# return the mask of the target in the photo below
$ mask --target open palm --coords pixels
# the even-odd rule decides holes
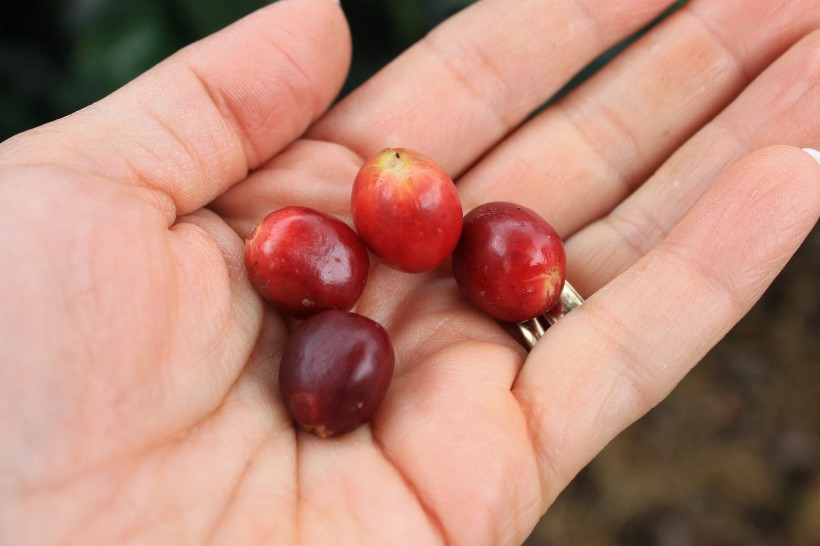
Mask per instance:
[[[768,0],[725,2],[693,1],[580,88],[522,125],[523,121],[586,62],[657,15],[666,3],[658,0],[551,3],[484,0],[454,17],[327,113],[345,75],[351,49],[342,10],[329,0],[289,0],[275,4],[176,55],[110,97],[66,119],[13,138],[0,147],[0,538],[3,544],[138,544],[519,543],[573,475],[616,434],[652,407],[751,306],[812,228],[820,213],[820,165],[794,146],[820,146],[820,32],[820,6],[810,0],[792,2],[779,10]],[[295,430],[281,403],[276,382],[278,358],[290,324],[255,296],[242,267],[243,238],[268,211],[290,204],[308,205],[349,220],[349,187],[364,157],[386,146],[414,147],[438,160],[456,179],[466,209],[489,200],[519,201],[547,217],[566,239],[569,279],[589,300],[551,329],[529,355],[498,325],[463,302],[447,269],[411,276],[373,262],[370,280],[356,311],[380,321],[391,333],[397,352],[397,373],[374,424],[329,441]]]

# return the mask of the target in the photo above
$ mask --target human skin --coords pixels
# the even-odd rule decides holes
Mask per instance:
[[[618,433],[653,407],[751,307],[814,226],[820,214],[820,166],[799,147],[820,147],[820,6],[813,0],[774,3],[769,0],[692,1],[562,101],[524,123],[528,116],[589,60],[663,11],[666,1],[558,2],[483,0],[452,18],[329,111],[349,64],[350,38],[341,8],[330,0],[284,0],[182,51],[109,97],[75,115],[7,140],[0,150],[0,544],[320,544],[324,543],[519,544],[572,477]],[[407,275],[376,262],[356,311],[383,323],[394,341],[397,359],[394,380],[372,425],[327,441],[295,429],[277,393],[277,363],[290,325],[256,296],[242,268],[243,239],[271,209],[297,203],[349,219],[350,185],[362,160],[386,145],[423,149],[453,175],[466,210],[484,201],[527,199],[525,205],[547,218],[567,243],[567,278],[588,300],[553,326],[528,355],[499,326],[463,301],[446,267],[421,275]]]

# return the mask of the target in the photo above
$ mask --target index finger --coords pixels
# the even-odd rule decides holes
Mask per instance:
[[[457,174],[516,126],[564,85],[572,76],[599,54],[650,21],[669,5],[668,0],[627,0],[619,2],[596,2],[592,0],[574,0],[563,2],[484,0],[471,6],[442,24],[340,103],[312,129],[309,136],[342,144],[365,157],[387,146],[403,146],[417,149],[436,159],[451,173]]]

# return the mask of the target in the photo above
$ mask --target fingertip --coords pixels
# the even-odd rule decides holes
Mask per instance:
[[[811,148],[801,148],[790,145],[771,145],[756,150],[748,154],[730,169],[726,176],[747,180],[766,179],[771,181],[772,188],[777,190],[785,198],[790,198],[795,203],[802,203],[802,206],[817,213],[820,208],[820,199],[818,167],[820,163],[820,152]]]
[[[754,240],[760,243],[754,246],[760,249],[762,241],[767,241],[776,248],[789,248],[789,254],[797,248],[794,241],[803,239],[820,214],[820,192],[818,188],[818,177],[817,164],[810,155],[798,147],[787,145],[771,145],[752,151],[732,166],[727,171],[702,198],[703,203],[711,203],[722,210],[722,214],[715,216],[707,205],[694,208],[698,213],[690,216],[709,218],[708,222],[703,222],[703,230],[708,225],[716,233],[737,232],[737,226],[748,224],[745,232],[735,236],[748,241]],[[749,224],[749,218],[755,218],[755,223]]]
[[[820,163],[820,151],[817,150],[812,148],[803,148],[803,151],[813,158],[819,165]]]
[[[199,309],[191,318],[198,317],[203,305],[218,308],[232,307],[234,316],[245,331],[252,332],[258,327],[263,309],[261,300],[249,281],[244,265],[244,240],[216,214],[205,208],[180,217],[171,229],[172,244],[177,251],[178,271],[184,272],[178,276],[192,286],[180,286],[178,292],[183,297],[188,296],[190,304],[180,308]],[[224,262],[224,269],[211,264]],[[203,299],[201,294],[209,294],[208,298]]]

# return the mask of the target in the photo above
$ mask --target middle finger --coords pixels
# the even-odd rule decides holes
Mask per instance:
[[[710,0],[694,0],[656,27],[585,84],[513,134],[461,180],[458,185],[467,209],[480,202],[526,198],[526,203],[546,217],[564,236],[572,233],[589,222],[604,215],[646,179],[679,146],[727,105],[769,62],[819,23],[820,6],[812,0],[782,3],[765,0],[714,2]],[[746,115],[767,116],[772,112],[750,112]]]
[[[453,175],[457,175],[548,99],[574,74],[604,50],[643,26],[668,5],[668,0],[624,0],[617,2],[597,2],[593,0],[574,0],[567,2],[544,2],[540,0],[483,0],[464,10],[441,25],[335,107],[307,135],[312,138],[339,143],[365,157],[387,146],[413,147],[432,157]]]

